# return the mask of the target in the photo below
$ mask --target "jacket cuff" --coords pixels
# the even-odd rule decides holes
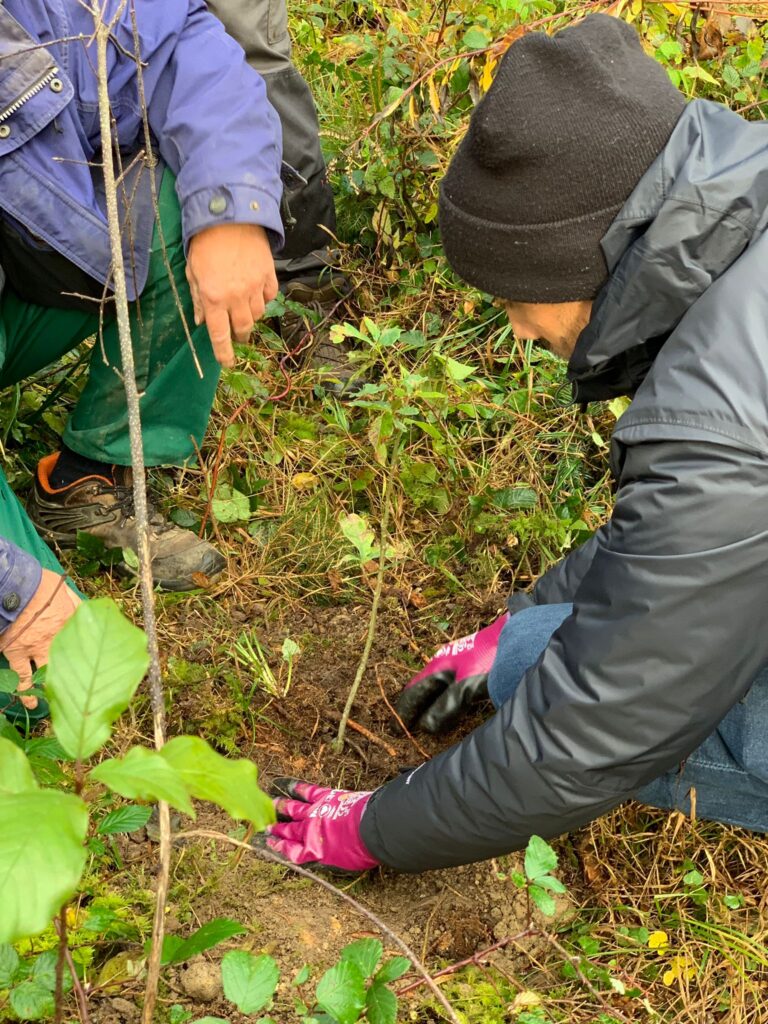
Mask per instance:
[[[266,229],[273,252],[279,251],[284,243],[284,233],[278,201],[265,189],[246,185],[223,185],[213,188],[200,190],[186,197],[181,205],[183,234],[186,253],[191,238],[207,228],[224,224],[254,224]]]
[[[36,558],[9,541],[0,538],[0,633],[4,632],[22,613],[40,585],[42,574],[42,566]]]

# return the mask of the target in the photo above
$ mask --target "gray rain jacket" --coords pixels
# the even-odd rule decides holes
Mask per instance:
[[[376,792],[363,818],[361,836],[374,857],[401,871],[418,871],[487,859],[524,846],[532,834],[553,837],[601,815],[680,761],[699,745],[743,694],[768,658],[768,172],[768,124],[748,122],[710,101],[693,101],[684,111],[665,149],[639,183],[602,242],[610,273],[568,368],[578,402],[631,393],[636,397],[614,431],[611,457],[618,488],[613,518],[587,543],[542,577],[531,595],[536,604],[573,601],[574,612],[555,633],[538,663],[526,673],[513,699],[463,741]]]

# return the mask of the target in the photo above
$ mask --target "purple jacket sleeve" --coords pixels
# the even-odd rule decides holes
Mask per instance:
[[[21,614],[38,588],[42,574],[42,567],[38,560],[11,542],[0,538],[0,633],[4,632]]]
[[[225,32],[220,22],[208,11],[203,0],[186,0],[187,14],[168,51],[171,40],[144,39],[146,67],[144,74],[149,122],[163,158],[176,176],[185,243],[205,228],[226,223],[249,223],[264,226],[276,251],[285,241],[280,214],[282,137],[279,117],[268,102],[264,80],[247,64],[241,47]],[[151,9],[157,0],[137,0],[137,24],[152,25],[157,19]]]

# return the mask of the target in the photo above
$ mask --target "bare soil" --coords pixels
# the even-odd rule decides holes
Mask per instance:
[[[423,622],[394,595],[384,599],[370,663],[353,712],[353,721],[371,735],[352,730],[344,752],[338,755],[331,749],[339,718],[361,655],[368,624],[369,606],[304,607],[276,620],[258,605],[254,616],[243,616],[265,647],[278,653],[286,636],[298,638],[303,652],[296,662],[291,689],[285,698],[271,699],[260,691],[252,695],[252,715],[234,735],[241,754],[257,761],[263,784],[282,774],[349,788],[374,788],[460,737],[406,736],[391,710],[405,681],[443,639],[432,624]],[[229,945],[272,954],[282,966],[286,985],[302,964],[312,965],[314,979],[332,964],[343,946],[356,938],[379,934],[372,923],[334,895],[282,868],[208,840],[190,839],[177,849],[168,922],[183,935],[216,916],[229,916],[245,924],[250,933]],[[514,858],[501,865],[493,862],[411,876],[383,870],[364,878],[338,881],[338,885],[375,913],[432,968],[466,959],[525,928],[527,902],[506,877]],[[205,732],[213,713],[232,717],[231,696],[213,670],[197,681],[175,691],[169,732],[198,732],[216,744],[216,734]],[[190,995],[188,966],[169,972],[167,999],[193,1009],[197,1017],[207,1014],[235,1022],[241,1019],[222,999]],[[213,652],[199,646],[199,637],[212,634],[201,609],[181,606],[179,647],[189,661],[209,668]],[[106,998],[95,1006],[94,1024],[116,1024],[125,1020],[125,1006]],[[124,841],[135,872],[139,860],[151,874],[155,852],[151,841],[138,842]],[[503,606],[502,598],[492,594],[485,605],[461,612],[469,630]],[[232,823],[211,807],[202,807],[195,828],[232,831]],[[511,949],[493,955],[499,966],[512,965],[518,955]],[[221,959],[226,945],[201,958],[199,971]],[[463,726],[468,730],[488,713],[490,705]],[[385,948],[392,953],[400,952],[384,937]]]

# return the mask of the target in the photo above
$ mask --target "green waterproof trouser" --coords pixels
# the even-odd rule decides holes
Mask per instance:
[[[159,192],[159,213],[168,259],[204,377],[199,376],[185,334],[164,261],[159,231],[155,228],[147,283],[138,301],[131,306],[131,322],[137,382],[141,396],[140,408],[146,465],[179,464],[194,454],[206,429],[219,375],[205,326],[194,329],[192,303],[186,279],[180,213],[173,176],[166,171]],[[94,346],[85,387],[65,430],[63,440],[74,452],[109,464],[130,465],[129,433],[116,322],[112,320],[102,328],[103,343]],[[98,315],[85,312],[44,308],[22,301],[7,289],[0,300],[0,387],[14,385],[52,363],[98,331]],[[44,567],[62,572],[56,557],[39,536],[0,468],[0,535],[37,557]]]

